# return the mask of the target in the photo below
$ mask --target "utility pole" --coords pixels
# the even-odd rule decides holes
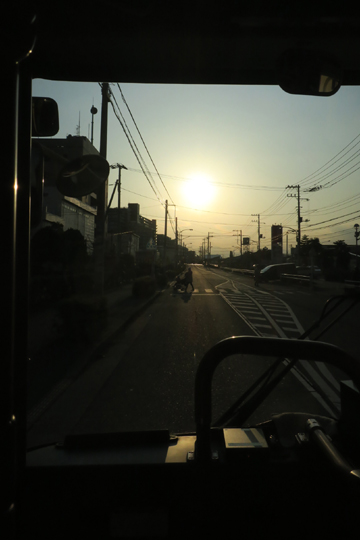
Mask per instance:
[[[258,227],[258,250],[260,253],[260,241],[261,237],[260,230],[260,214],[251,214],[252,216],[257,217]],[[257,220],[251,220],[254,222]]]
[[[358,237],[359,239],[360,232],[358,232],[359,224],[355,224],[354,226],[355,230],[354,237],[355,235],[356,243],[356,249],[358,246]]]
[[[300,258],[300,253],[301,231],[301,226],[302,218],[300,215],[300,208],[301,210],[300,201],[300,185],[290,185],[286,187],[288,188],[286,189],[297,189],[297,195],[289,194],[288,193],[287,197],[293,197],[297,198],[298,204],[297,203],[298,223],[298,232],[297,243],[298,261],[298,265],[302,264],[301,263]],[[301,199],[304,200],[309,201],[309,199]]]
[[[179,263],[178,262],[178,226],[177,217],[175,217],[175,253],[176,259],[175,264]]]
[[[165,223],[164,242],[164,248],[163,263],[165,266],[166,260],[166,256],[167,230],[167,223],[168,205],[168,200],[166,200],[165,203]]]
[[[106,181],[101,185],[97,191],[97,210],[95,234],[95,257],[97,261],[97,277],[99,292],[103,294],[104,288],[104,275],[105,271],[104,264],[105,249],[106,227],[107,195],[108,197],[108,178]],[[108,114],[109,92],[109,83],[103,83],[101,87],[102,91],[101,129],[100,136],[100,154],[105,160],[107,153],[107,134]]]
[[[213,237],[211,236],[210,236],[210,232],[208,232],[207,244],[208,260],[210,259],[210,237]]]
[[[238,237],[239,235],[240,245],[240,255],[242,255],[242,230],[234,230],[232,231],[237,233],[236,235],[232,235]],[[237,242],[238,244],[238,240],[237,238]]]
[[[101,122],[100,145],[100,155],[106,159],[107,153],[107,137],[108,115],[109,91],[109,83],[102,83],[102,99]],[[106,182],[102,184],[97,193],[97,213],[96,234],[105,239],[106,231],[105,216],[107,205],[108,179]]]
[[[117,186],[118,192],[118,232],[122,232],[120,230],[120,209],[121,189],[121,169],[123,169],[128,170],[126,169],[128,168],[121,164],[117,163],[110,166],[111,170],[112,169],[118,168],[118,179],[115,184],[113,193],[112,194],[110,202],[108,206],[107,211],[110,208],[112,200],[116,188]]]

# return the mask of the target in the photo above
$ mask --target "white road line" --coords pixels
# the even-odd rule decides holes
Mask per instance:
[[[320,388],[328,395],[327,388],[332,392],[325,379],[334,387],[338,390],[339,388],[339,384],[323,362],[315,362],[324,378],[323,380],[320,376]],[[281,298],[276,299],[285,306],[283,312],[278,314],[282,317],[289,316],[285,315],[284,311],[289,315],[296,326],[300,335],[305,331],[293,311]],[[255,303],[259,305],[254,297],[254,292],[256,296],[262,295],[262,298],[268,297],[274,295],[260,289],[255,289],[252,287],[245,284],[241,284],[242,287],[251,291],[253,295],[249,295],[247,292],[243,294],[253,299]],[[225,300],[252,329],[259,335],[255,328],[232,304],[223,294],[222,296]],[[327,405],[319,394],[311,388],[313,396],[323,405],[323,407],[332,414],[334,413]],[[274,327],[280,337],[286,338],[285,334],[274,320]],[[296,368],[291,370],[298,379],[304,384],[304,376],[296,371]],[[233,287],[237,292],[241,292],[236,286],[233,280],[231,280]],[[275,294],[285,294],[285,292],[272,291]],[[286,294],[295,294],[290,291],[286,291]],[[338,403],[333,403],[335,407],[339,408]],[[269,313],[269,317],[273,322],[273,320]],[[302,294],[311,295],[307,292]],[[292,329],[291,332],[296,331]],[[264,312],[264,309],[260,310]]]
[[[272,327],[271,325],[261,324],[257,324],[256,322],[255,326],[258,328],[264,328],[271,329]]]
[[[283,330],[288,331],[300,333],[298,329],[296,328],[287,327],[283,327]]]

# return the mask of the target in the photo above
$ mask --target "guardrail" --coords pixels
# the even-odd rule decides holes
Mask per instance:
[[[310,284],[311,282],[311,277],[309,276],[294,274],[286,274],[284,273],[280,275],[280,280],[283,281],[291,281],[296,282],[302,285],[306,283],[306,284]]]
[[[239,273],[253,276],[254,274],[254,270],[248,269],[242,269],[227,267],[222,267],[221,269],[225,271]]]

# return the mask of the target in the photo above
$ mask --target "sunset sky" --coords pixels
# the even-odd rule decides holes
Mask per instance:
[[[238,255],[236,231],[250,237],[251,249],[257,250],[257,217],[259,213],[262,235],[261,247],[270,247],[272,224],[283,224],[284,232],[289,231],[289,245],[295,246],[295,234],[291,231],[297,228],[297,199],[286,195],[298,193],[286,186],[301,184],[302,234],[319,238],[322,243],[328,244],[340,239],[355,245],[354,224],[360,222],[360,88],[345,87],[329,98],[288,95],[277,87],[120,84],[111,84],[112,101],[109,105],[107,158],[110,164],[119,162],[128,168],[122,171],[121,207],[133,202],[140,203],[140,212],[144,217],[157,220],[158,233],[164,233],[164,201],[168,199],[171,218],[177,216],[179,230],[194,229],[183,233],[188,248],[198,251],[204,237],[211,233],[212,252],[226,256],[235,248]],[[94,146],[99,149],[101,97],[101,89],[98,83],[69,83],[38,80],[33,83],[33,95],[55,98],[59,105],[60,125],[59,138],[76,135],[80,117],[80,135],[90,138],[91,106],[96,106],[99,112],[94,119]],[[118,172],[116,168],[110,172],[110,197]],[[168,235],[174,239],[175,224],[173,218],[168,227]],[[150,172],[145,176],[141,167]],[[321,186],[317,191],[306,191]]]

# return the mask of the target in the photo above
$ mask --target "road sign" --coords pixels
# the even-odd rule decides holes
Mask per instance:
[[[157,248],[157,246],[154,240],[152,239],[154,238],[150,238],[150,239],[147,244],[146,247],[147,250],[156,250]]]

